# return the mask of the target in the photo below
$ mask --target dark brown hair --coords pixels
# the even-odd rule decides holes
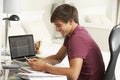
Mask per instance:
[[[68,4],[63,4],[59,6],[54,10],[53,14],[52,12],[51,21],[52,23],[56,21],[57,20],[61,20],[66,23],[71,19],[72,19],[77,23],[79,24],[78,17],[78,12],[76,8],[75,7]]]

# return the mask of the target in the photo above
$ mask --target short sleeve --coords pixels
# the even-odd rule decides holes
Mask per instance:
[[[72,37],[72,38],[69,43],[69,57],[70,59],[75,58],[81,58],[86,59],[86,57],[89,51],[89,45],[87,39],[83,36],[76,36]]]

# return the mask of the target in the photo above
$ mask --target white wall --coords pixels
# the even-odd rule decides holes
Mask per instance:
[[[110,20],[111,19],[114,23],[115,25],[116,23],[116,17],[117,13],[116,15],[117,10],[116,12],[117,8],[117,1],[119,0],[107,0],[107,4],[106,9],[106,11],[107,9],[106,14]]]
[[[0,30],[2,30],[2,2],[3,4],[2,0],[0,0]],[[1,32],[3,31],[0,31],[0,44],[1,44]],[[1,46],[1,45],[0,45],[0,46]]]
[[[1,30],[2,26],[2,0],[0,0],[0,60],[1,58],[1,39],[2,41],[1,36],[1,34],[2,30],[1,32],[2,28]],[[0,62],[0,71],[2,69],[1,64],[1,59]],[[0,75],[0,80],[2,80],[1,76]],[[1,73],[0,72],[0,74],[1,74]]]
[[[46,0],[48,1],[42,0],[21,0],[22,5],[22,9],[23,11],[27,11],[30,10],[28,11],[33,10],[49,10],[50,9],[52,4],[55,3],[63,2],[63,0]],[[29,4],[28,5],[28,3],[29,3]]]

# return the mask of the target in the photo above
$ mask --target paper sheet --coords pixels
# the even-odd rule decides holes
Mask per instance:
[[[30,67],[22,67],[20,68],[22,72],[23,71],[25,73],[18,73],[19,76],[25,79],[36,78],[34,79],[45,77],[60,77],[61,76],[62,78],[62,75],[56,75],[43,72],[39,71],[32,70]]]

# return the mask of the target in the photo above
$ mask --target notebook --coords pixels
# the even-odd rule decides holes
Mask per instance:
[[[34,35],[30,34],[28,35],[24,35],[10,36],[9,36],[8,40],[9,38],[9,42],[10,50],[11,58],[13,61],[13,59],[21,61],[26,61],[25,58],[26,57],[36,57],[35,52],[35,48],[33,36]]]

